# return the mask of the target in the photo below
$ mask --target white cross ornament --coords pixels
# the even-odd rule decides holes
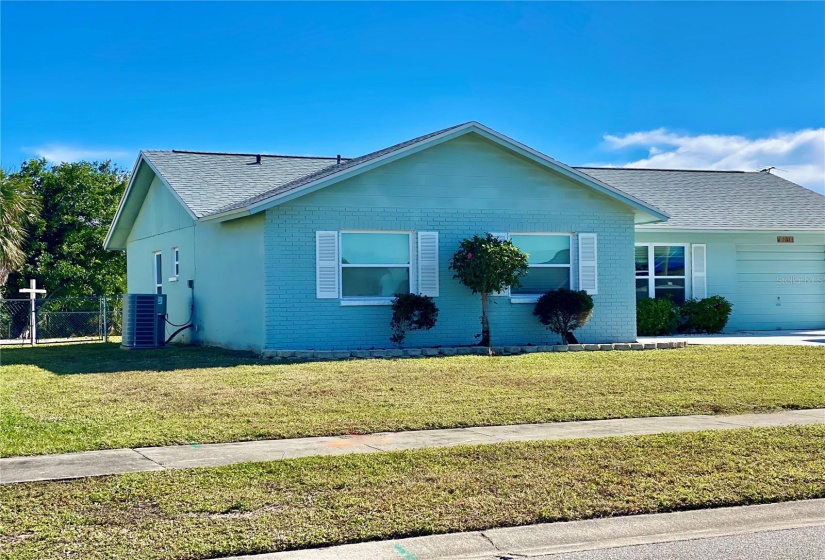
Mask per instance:
[[[30,287],[18,290],[23,293],[30,293],[30,299],[34,300],[39,293],[44,295],[48,292],[44,289],[38,289],[36,286],[37,281],[33,278],[29,283]]]
[[[31,326],[30,330],[31,336],[31,344],[35,346],[37,342],[36,333],[36,298],[38,294],[44,295],[47,293],[45,289],[38,289],[37,284],[35,279],[31,279],[29,283],[29,288],[20,289],[19,292],[29,294],[31,309],[30,307],[31,319]]]

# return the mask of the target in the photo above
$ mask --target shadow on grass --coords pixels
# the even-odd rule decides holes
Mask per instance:
[[[0,366],[19,365],[28,365],[35,366],[58,375],[153,371],[170,371],[188,369],[219,368],[268,363],[252,352],[233,351],[209,347],[170,345],[162,349],[123,350],[118,343],[86,343],[31,347],[0,347]]]

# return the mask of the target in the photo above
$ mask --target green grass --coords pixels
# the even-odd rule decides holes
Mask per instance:
[[[0,556],[19,559],[65,558],[207,558],[409,536],[574,519],[825,497],[825,425],[534,443],[515,443],[295,460],[95,478],[73,481],[0,486]]]
[[[534,354],[506,357],[469,356],[463,357],[277,364],[255,358],[252,354],[193,347],[174,347],[156,351],[124,351],[112,344],[85,344],[0,350],[0,456],[52,453],[107,448],[229,441],[470,426],[703,413],[738,413],[825,406],[825,350],[814,347],[692,347],[682,350]]]

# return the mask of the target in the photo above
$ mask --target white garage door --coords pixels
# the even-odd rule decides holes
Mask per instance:
[[[774,245],[737,245],[737,291],[730,326],[739,329],[757,329],[761,330],[825,328],[825,245],[802,245],[778,244]]]

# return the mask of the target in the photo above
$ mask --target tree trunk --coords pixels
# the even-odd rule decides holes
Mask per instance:
[[[490,346],[490,331],[488,319],[488,293],[481,293],[482,313],[481,319],[482,327],[481,340],[479,344],[481,346]]]

